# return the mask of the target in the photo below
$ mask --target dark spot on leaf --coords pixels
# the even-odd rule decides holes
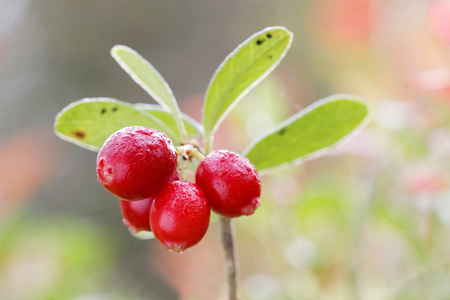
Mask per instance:
[[[106,113],[106,109],[104,107],[101,111],[102,116],[104,113]]]
[[[274,57],[272,55],[268,55],[268,58],[271,59]]]
[[[263,40],[257,40],[256,43],[257,45],[261,45],[263,42]]]
[[[116,112],[118,108],[117,107],[113,107],[112,110],[114,112]]]
[[[280,135],[284,135],[287,130],[286,128],[282,128],[282,129],[278,131],[279,136]]]
[[[269,38],[271,38],[273,36],[269,33],[267,33],[266,37]]]
[[[73,132],[73,136],[78,139],[85,139],[86,135],[86,133],[80,130],[77,130]]]

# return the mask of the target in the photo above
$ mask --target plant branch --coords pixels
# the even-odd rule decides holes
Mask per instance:
[[[187,143],[186,145],[175,147],[177,152],[178,156],[187,161],[190,157],[194,157],[195,158],[200,162],[204,160],[205,156],[203,153],[202,153],[192,144]]]
[[[213,135],[211,134],[209,134],[204,136],[204,145],[206,154],[209,154],[211,152],[213,144]]]
[[[232,220],[229,218],[224,217],[220,217],[221,226],[222,234],[222,241],[225,254],[225,272],[228,290],[228,300],[239,300],[238,293],[238,264],[236,252],[234,242],[234,236],[233,229],[231,224]]]

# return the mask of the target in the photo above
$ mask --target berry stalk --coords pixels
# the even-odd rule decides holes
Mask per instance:
[[[193,144],[188,143],[182,146],[176,147],[176,150],[178,154],[181,158],[182,159],[186,161],[191,157],[197,158],[196,159],[200,162],[204,161],[205,155],[200,152]]]
[[[223,246],[225,254],[225,271],[228,290],[228,300],[238,300],[238,263],[234,243],[234,236],[231,218],[253,214],[260,204],[261,185],[259,176],[255,167],[248,159],[234,152],[227,150],[216,150],[209,153],[198,166],[196,173],[196,184],[201,188],[209,202],[211,209],[220,216],[222,239]]]
[[[232,224],[232,219],[225,217],[220,217],[221,228],[222,234],[222,242],[225,254],[225,269],[228,291],[228,300],[239,300],[238,293],[238,269],[239,269],[236,251],[235,252],[234,238],[234,234]]]

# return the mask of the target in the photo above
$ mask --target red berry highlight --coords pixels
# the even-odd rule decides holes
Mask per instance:
[[[98,153],[97,160],[97,177],[99,182],[111,193],[121,199],[128,200],[139,200],[153,196],[163,188],[176,169],[177,161],[177,152],[170,139],[163,133],[158,130],[139,126],[126,127],[112,134],[105,142]]]
[[[207,198],[212,210],[221,215],[229,218],[244,215],[251,215],[260,205],[261,184],[259,176],[255,167],[248,159],[234,152],[225,150],[212,151],[200,164],[196,173],[196,183],[203,191]]]
[[[155,200],[150,211],[150,224],[155,237],[169,250],[181,253],[186,249],[195,245],[202,239],[208,229],[210,218],[210,208],[205,196],[201,189],[193,183],[185,181],[173,181],[165,186],[162,191],[155,196]]]
[[[136,233],[142,231],[151,231],[149,216],[152,203],[153,205],[154,197],[150,197],[142,200],[132,201],[120,200],[120,208],[122,213],[123,219],[123,223],[128,227],[131,232]]]

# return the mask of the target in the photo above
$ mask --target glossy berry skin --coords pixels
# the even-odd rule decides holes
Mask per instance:
[[[128,227],[131,232],[136,233],[142,231],[151,231],[149,216],[151,207],[154,201],[154,197],[150,197],[140,200],[132,201],[120,200],[120,207],[123,219],[123,223]]]
[[[150,214],[150,224],[155,237],[168,249],[180,253],[198,243],[203,237],[208,229],[210,218],[210,207],[203,192],[198,186],[193,183],[185,181],[173,181],[165,186],[161,192],[156,195]]]
[[[223,216],[231,218],[243,215],[251,215],[260,205],[260,201],[261,187],[260,178],[254,165],[246,158],[234,152],[225,150],[218,150],[210,153],[200,164],[196,173],[196,183],[204,192],[213,211]]]
[[[139,200],[153,196],[162,189],[176,169],[177,161],[177,155],[176,150],[171,141],[166,135],[158,130],[139,126],[126,127],[112,134],[105,142],[98,153],[97,160],[97,179],[109,192],[121,199],[128,200]]]
[[[131,232],[136,233],[142,231],[151,231],[150,222],[150,210],[152,205],[154,201],[154,197],[151,197],[140,200],[130,201],[120,199],[120,207],[122,215],[122,220],[124,224],[128,227]],[[175,181],[179,180],[180,173],[178,169],[171,176],[169,182]]]

